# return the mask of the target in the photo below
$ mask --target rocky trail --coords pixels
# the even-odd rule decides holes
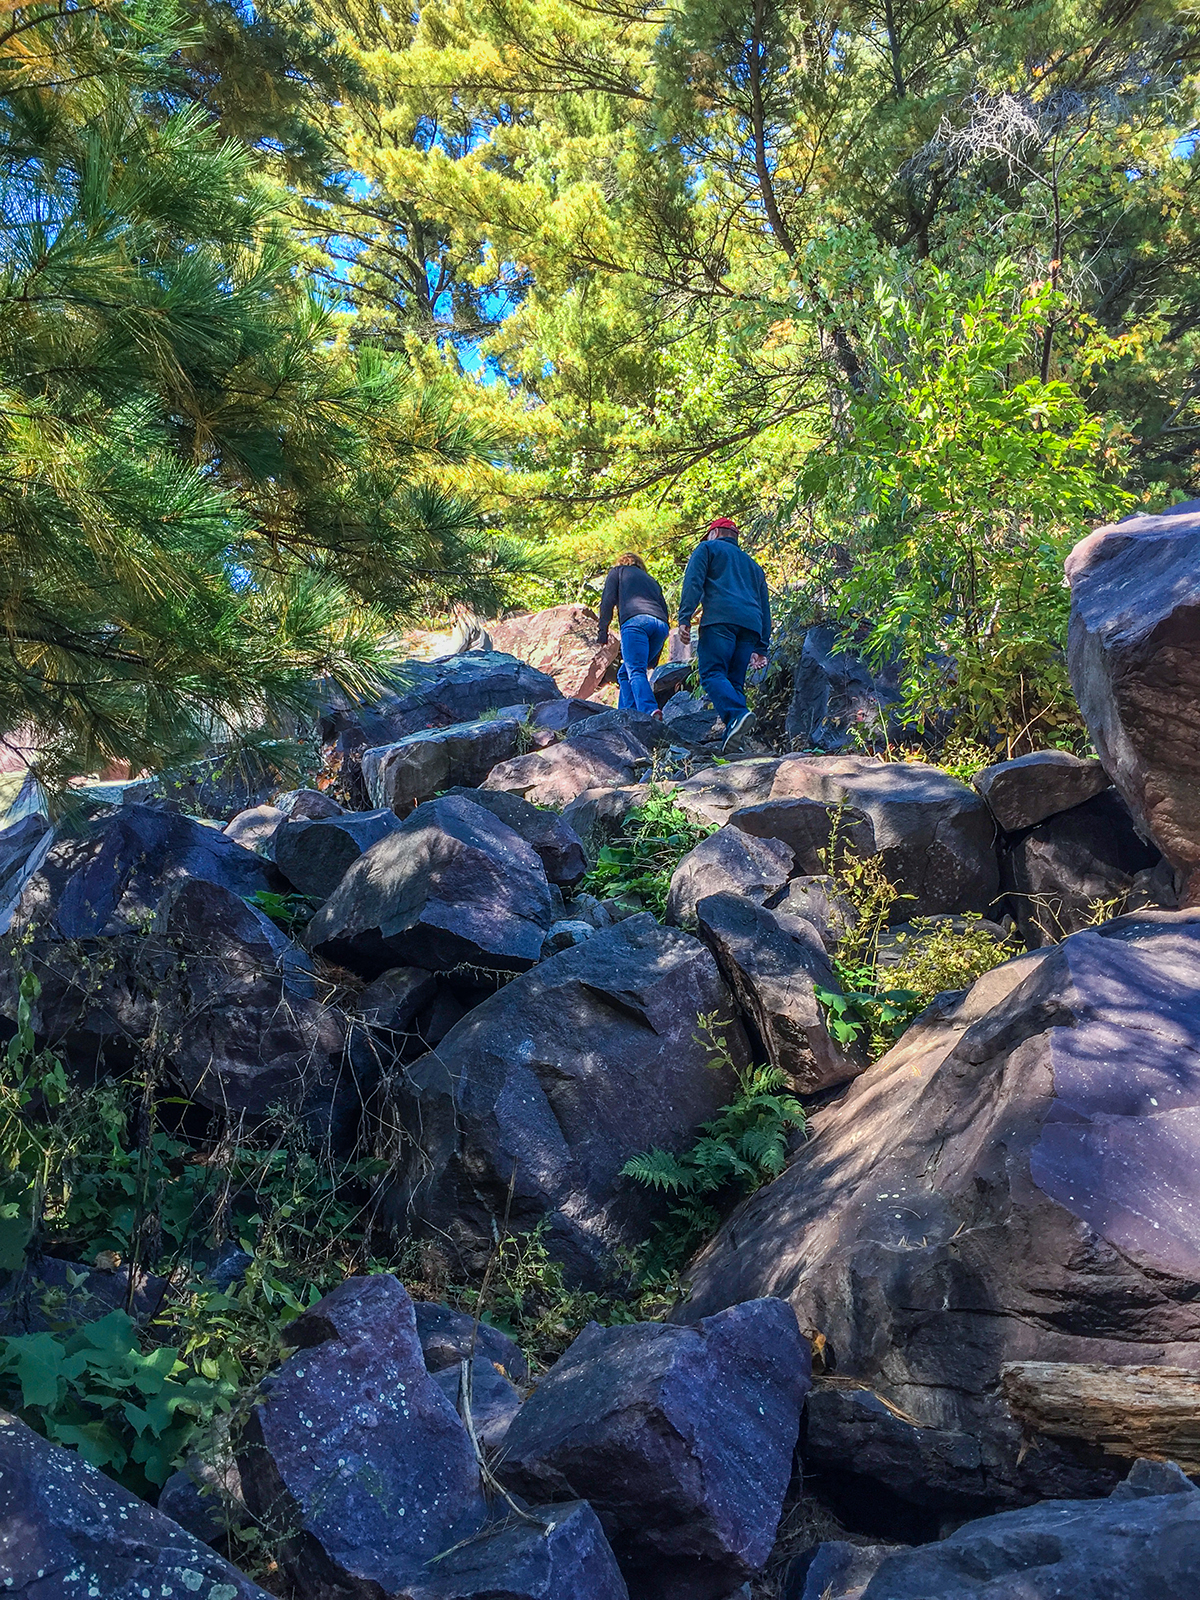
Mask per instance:
[[[0,1588],[25,1600],[280,1596],[319,1600],[1193,1600],[1200,1590],[1200,1012],[1200,505],[1099,530],[1071,554],[1071,678],[1100,759],[1039,750],[959,778],[932,763],[855,753],[850,730],[888,689],[811,628],[793,675],[785,753],[765,748],[725,761],[684,662],[657,669],[662,721],[595,701],[611,665],[578,606],[503,624],[495,651],[409,665],[394,693],[366,706],[333,696],[321,714],[319,786],[289,791],[213,764],[181,779],[93,787],[85,826],[30,812],[0,832],[5,941],[0,1003],[27,1086],[3,1115],[61,1108],[131,1076],[162,1101],[137,1150],[187,1148],[151,1199],[136,1161],[129,1174],[131,1258],[70,1251],[100,1237],[95,1212],[37,1216],[50,1182],[31,1157],[28,1202],[6,1208],[0,1317]],[[225,1369],[179,1368],[208,1333],[152,1335],[185,1282],[210,1285],[204,1320],[234,1315],[254,1271],[235,1181],[195,1188],[235,1142],[259,1139],[282,1170],[349,1172],[361,1248],[349,1274],[292,1304],[252,1386],[229,1379],[215,1408],[196,1399]],[[526,1342],[495,1301],[511,1241],[530,1238],[560,1284],[595,1314]],[[149,1341],[100,1401],[70,1398],[122,1325]],[[139,1496],[100,1446],[118,1424],[145,1479]],[[203,1193],[202,1227],[172,1220],[171,1195]]]

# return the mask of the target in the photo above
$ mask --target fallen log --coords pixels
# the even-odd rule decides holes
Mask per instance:
[[[1122,1458],[1172,1459],[1188,1474],[1200,1473],[1200,1373],[1176,1367],[1119,1367],[1096,1364],[1024,1362],[1005,1364],[1001,1369],[1001,1390],[1013,1413],[1032,1431],[1054,1437],[1076,1439]]]

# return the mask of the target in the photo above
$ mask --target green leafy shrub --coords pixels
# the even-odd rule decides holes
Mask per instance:
[[[8,1401],[30,1425],[52,1441],[77,1450],[86,1459],[143,1496],[160,1486],[188,1451],[197,1428],[231,1403],[236,1388],[210,1360],[195,1366],[166,1344],[143,1352],[134,1320],[119,1309],[65,1337],[44,1331],[0,1340],[0,1385],[9,1390]]]
[[[665,914],[670,879],[683,856],[716,829],[715,825],[697,822],[672,800],[671,794],[652,783],[644,802],[629,812],[619,836],[599,851],[595,868],[583,879],[582,888],[602,899],[615,899],[642,904],[660,918]]]
[[[679,1266],[715,1231],[727,1209],[736,1201],[783,1171],[790,1134],[805,1129],[805,1114],[798,1100],[786,1090],[785,1074],[772,1066],[736,1068],[715,1017],[701,1017],[698,1038],[709,1047],[709,1068],[734,1072],[739,1089],[732,1102],[701,1127],[701,1139],[679,1156],[658,1147],[629,1159],[621,1174],[674,1197],[666,1220],[658,1225],[647,1249],[643,1270],[648,1277]]]

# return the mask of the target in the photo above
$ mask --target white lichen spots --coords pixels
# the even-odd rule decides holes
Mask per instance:
[[[187,1589],[194,1593],[198,1592],[204,1581],[203,1575],[199,1572],[189,1569],[183,1569],[179,1575],[181,1581]]]
[[[210,1591],[209,1600],[237,1600],[237,1590],[234,1585],[219,1584]]]

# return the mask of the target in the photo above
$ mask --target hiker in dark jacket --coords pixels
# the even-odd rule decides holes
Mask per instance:
[[[606,577],[599,614],[599,643],[608,643],[610,623],[615,609],[620,629],[622,664],[618,672],[619,691],[618,710],[636,709],[660,717],[648,674],[658,662],[669,632],[669,614],[665,598],[659,584],[649,575],[641,558],[632,552],[620,556]]]
[[[765,667],[771,629],[770,604],[765,575],[760,565],[739,548],[737,524],[726,517],[712,521],[705,541],[694,551],[685,570],[679,613],[679,638],[687,643],[695,610],[701,609],[697,655],[701,683],[725,725],[724,751],[739,747],[756,723],[748,708],[744,692],[747,670]]]

